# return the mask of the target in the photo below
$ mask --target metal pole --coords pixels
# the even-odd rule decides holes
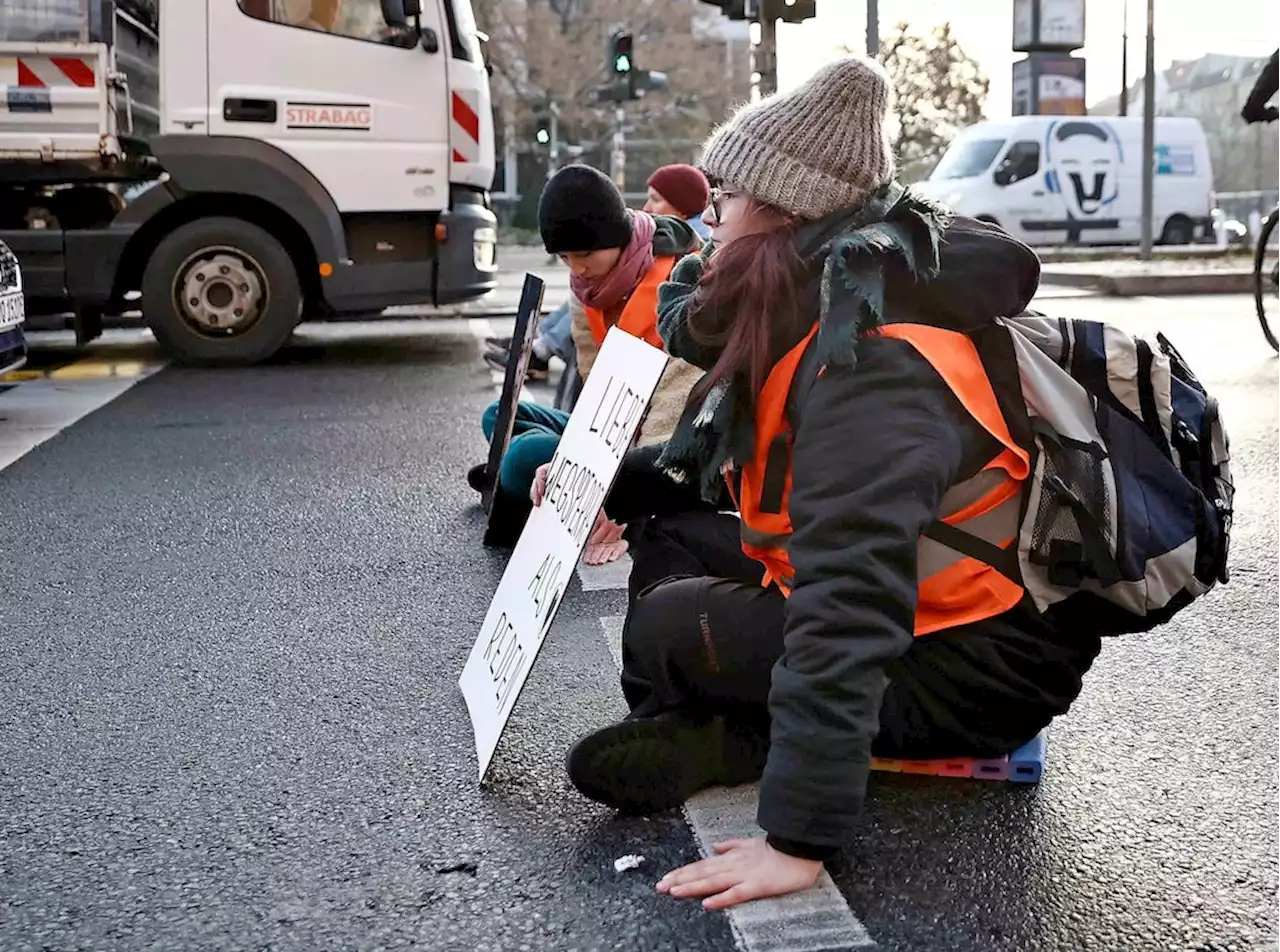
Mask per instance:
[[[1128,115],[1127,74],[1127,59],[1128,45],[1127,22],[1128,0],[1122,0],[1123,21],[1122,30],[1121,86],[1118,115],[1124,117]]]
[[[504,110],[503,158],[504,164],[504,191],[511,196],[519,195],[518,178],[518,164],[516,144],[516,126],[513,106],[508,102]]]
[[[549,133],[550,137],[549,146],[548,179],[552,177],[558,169],[560,149],[558,125],[559,108],[553,101],[549,107],[550,123]]]
[[[626,116],[624,108],[620,105],[615,110],[615,124],[612,147],[611,160],[611,172],[613,180],[620,191],[625,191],[626,177],[626,153],[625,122]]]
[[[777,44],[776,21],[771,15],[766,16],[762,10],[760,24],[760,42],[753,50],[753,71],[759,75],[757,87],[760,99],[777,91],[777,75],[776,71],[777,55]]]
[[[868,58],[877,59],[880,50],[878,16],[878,0],[867,0],[866,29],[866,50]]]
[[[1149,261],[1152,255],[1153,235],[1154,138],[1155,98],[1155,50],[1154,27],[1154,0],[1147,0],[1147,15],[1144,88],[1142,198],[1142,212],[1140,258]]]
[[[1265,188],[1266,184],[1263,179],[1262,164],[1263,126],[1260,124],[1255,127],[1255,146],[1254,150],[1255,154],[1255,186],[1260,189]]]

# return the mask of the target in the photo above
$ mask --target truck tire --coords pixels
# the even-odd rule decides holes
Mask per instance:
[[[302,317],[303,295],[295,264],[282,244],[259,226],[237,218],[211,217],[184,224],[161,240],[146,266],[141,283],[142,311],[146,322],[165,349],[179,362],[207,366],[243,366],[269,358],[286,342]]]

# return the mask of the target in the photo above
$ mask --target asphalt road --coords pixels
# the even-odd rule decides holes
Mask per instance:
[[[159,370],[0,471],[0,548],[8,561],[0,601],[0,950],[157,949],[726,950],[736,945],[728,917],[659,897],[650,888],[660,873],[699,854],[681,815],[622,821],[576,796],[560,765],[571,740],[623,711],[600,618],[621,613],[622,592],[573,587],[505,735],[488,788],[477,788],[470,728],[455,682],[502,569],[503,555],[478,546],[480,519],[462,474],[484,451],[477,420],[494,387],[478,359],[477,327],[462,320],[309,328],[271,365],[237,371]],[[870,938],[885,950],[1259,950],[1277,947],[1277,365],[1240,297],[1115,301],[1073,296],[1043,301],[1043,309],[1167,332],[1219,399],[1231,435],[1238,492],[1232,581],[1161,630],[1108,643],[1072,712],[1051,727],[1046,777],[1038,787],[876,774],[865,833],[830,871]],[[101,343],[94,352],[145,364],[157,354],[136,336]],[[14,424],[9,402],[51,381],[30,380],[0,394],[0,429]],[[641,870],[616,874],[615,857],[644,854]],[[62,367],[72,356],[48,351],[36,367]]]

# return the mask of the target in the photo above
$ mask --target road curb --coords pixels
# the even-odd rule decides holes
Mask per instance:
[[[1093,288],[1107,295],[1123,297],[1204,294],[1227,294],[1250,293],[1253,289],[1253,275],[1251,270],[1239,269],[1171,274],[1147,274],[1113,275],[1091,272],[1049,270],[1042,272],[1041,283],[1049,285]]]

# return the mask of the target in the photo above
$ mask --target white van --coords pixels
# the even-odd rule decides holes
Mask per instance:
[[[1126,244],[1140,241],[1142,180],[1142,118],[1029,116],[978,123],[966,129],[954,140],[928,178],[916,188],[965,216],[996,222],[1014,236],[1030,244]],[[1163,244],[1186,244],[1212,236],[1211,204],[1212,170],[1205,135],[1198,119],[1156,117],[1155,122],[1156,169],[1153,198],[1153,235]]]

